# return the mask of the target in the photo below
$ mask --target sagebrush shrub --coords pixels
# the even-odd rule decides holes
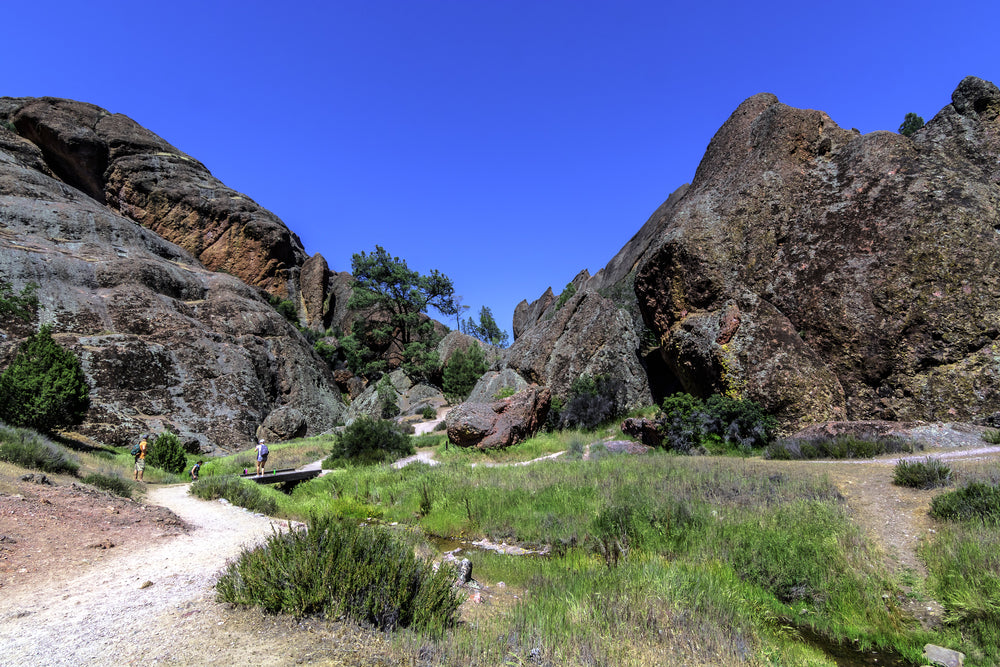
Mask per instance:
[[[835,459],[870,458],[889,453],[913,452],[914,445],[911,441],[897,436],[872,434],[865,435],[841,434],[834,436],[822,436],[781,440],[770,445],[764,453],[765,458],[778,460],[801,459]]]
[[[949,484],[952,478],[951,468],[937,459],[929,457],[922,461],[908,461],[904,459],[899,460],[894,469],[893,484],[912,488],[929,489]]]
[[[625,392],[624,382],[619,379],[602,376],[593,377],[583,374],[571,385],[569,396],[559,411],[559,427],[563,429],[577,428],[591,430],[619,415]]]
[[[754,401],[715,394],[705,401],[685,393],[678,393],[665,398],[662,403],[662,416],[659,421],[664,445],[667,449],[687,453],[707,442],[720,444],[726,449],[734,449],[746,453],[753,449],[766,446],[770,441],[777,424],[775,418],[765,413],[762,407]]]
[[[153,443],[148,443],[146,458],[147,464],[174,474],[179,474],[185,472],[187,460],[184,449],[175,433],[167,431],[160,434]]]
[[[335,439],[331,454],[323,463],[323,468],[332,468],[346,464],[371,464],[394,460],[410,455],[415,451],[409,435],[402,433],[394,423],[383,420],[376,420],[366,417],[361,417],[348,426]]]
[[[217,475],[208,477],[203,476],[191,484],[189,493],[204,500],[214,500],[220,498],[224,498],[234,505],[267,515],[275,515],[278,509],[276,501],[267,495],[265,491],[255,482],[232,475]]]
[[[973,481],[958,489],[936,496],[931,503],[930,516],[939,519],[957,521],[978,521],[986,523],[995,523],[1000,522],[1000,487],[982,482]]]
[[[1000,430],[996,429],[986,429],[982,435],[982,439],[986,442],[992,444],[1000,444]]]
[[[68,457],[64,449],[31,429],[9,427],[0,422],[0,460],[5,461],[24,468],[40,470],[44,472],[76,475],[79,470],[79,464]]]
[[[100,473],[91,473],[83,478],[83,482],[109,492],[117,496],[131,499],[136,489],[136,485],[129,481],[117,475],[111,475]]]
[[[330,516],[313,517],[309,520],[307,529],[272,535],[264,546],[243,553],[221,576],[216,586],[220,601],[258,607],[270,613],[287,613],[299,617],[321,613],[330,619],[344,616],[382,630],[410,627],[422,630],[439,631],[454,624],[460,600],[451,586],[455,576],[453,569],[443,563],[436,571],[430,562],[417,558],[411,548],[383,528],[361,527],[351,523],[339,523]]]

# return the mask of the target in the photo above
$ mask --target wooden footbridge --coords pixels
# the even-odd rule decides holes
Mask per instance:
[[[260,484],[272,484],[288,482],[298,482],[314,478],[320,475],[322,471],[319,469],[275,469],[259,475],[250,473],[240,476],[243,478],[249,479]]]

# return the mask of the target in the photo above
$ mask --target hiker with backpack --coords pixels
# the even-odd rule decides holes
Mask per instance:
[[[147,441],[148,435],[143,435],[139,444],[135,445],[132,449],[131,454],[133,455],[135,462],[135,480],[142,483],[145,465],[145,460],[148,446]]]
[[[265,468],[269,452],[268,447],[264,439],[260,439],[256,448],[257,457],[256,474],[258,475],[263,474],[264,468]]]
[[[190,472],[190,476],[192,481],[197,481],[199,475],[200,469],[204,461],[200,460],[191,468]]]

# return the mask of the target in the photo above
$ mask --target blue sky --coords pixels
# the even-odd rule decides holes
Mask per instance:
[[[969,2],[658,2],[643,0],[334,0],[327,2],[39,1],[5,5],[1,96],[56,96],[85,101],[128,116],[204,163],[217,178],[277,214],[302,240],[308,254],[321,253],[334,270],[350,271],[351,254],[381,245],[424,274],[436,268],[450,277],[473,315],[485,304],[508,331],[516,303],[537,298],[550,285],[556,293],[584,267],[594,273],[604,266],[670,193],[691,178],[713,134],[745,98],[771,91],[786,105],[824,110],[841,126],[867,132],[897,129],[908,111],[929,119],[950,101],[950,94],[966,74],[1000,83],[1000,4],[993,0]]]

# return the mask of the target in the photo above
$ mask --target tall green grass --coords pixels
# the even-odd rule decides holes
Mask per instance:
[[[939,527],[934,538],[923,542],[919,552],[930,573],[929,583],[935,597],[944,606],[946,626],[955,631],[955,640],[962,651],[969,655],[967,665],[1000,665],[1000,532],[996,523],[988,524],[977,521],[949,522]]]
[[[413,524],[434,535],[552,547],[554,558],[534,559],[470,554],[479,575],[524,586],[529,592],[505,620],[470,637],[461,632],[440,649],[444,664],[458,664],[482,654],[499,661],[547,659],[582,664],[643,664],[687,644],[709,646],[721,665],[764,662],[776,655],[787,665],[815,652],[801,644],[792,628],[804,625],[834,639],[916,655],[923,636],[914,635],[894,602],[898,592],[877,554],[853,524],[838,490],[822,476],[785,474],[776,463],[655,455],[639,457],[610,456],[596,461],[551,460],[526,466],[474,467],[459,463],[392,469],[386,466],[343,470],[301,486],[292,496],[296,506],[358,519],[370,517]],[[484,632],[518,637],[499,646],[488,645]]]

